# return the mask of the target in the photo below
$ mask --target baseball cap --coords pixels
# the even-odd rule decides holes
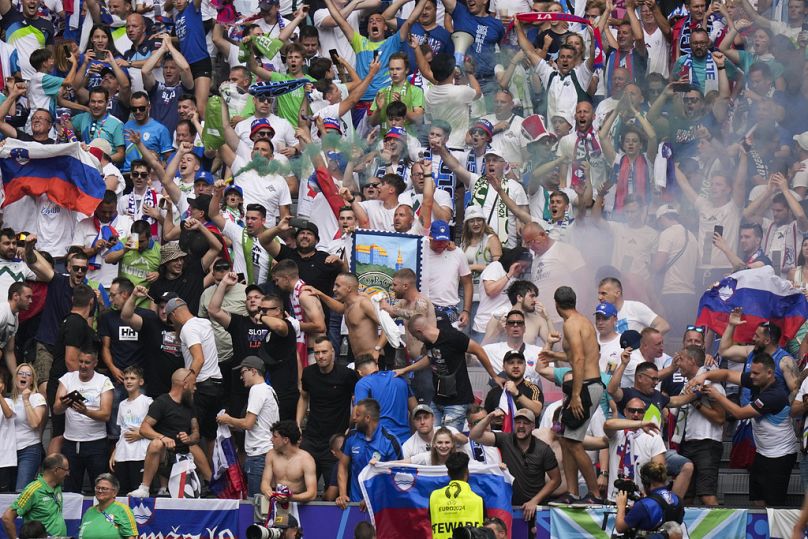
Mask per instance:
[[[230,185],[225,189],[224,194],[226,196],[232,191],[236,191],[243,199],[243,190],[240,186],[234,185]]]
[[[793,140],[797,142],[801,149],[808,152],[808,131],[805,132],[801,133],[793,136]]]
[[[209,211],[210,205],[212,198],[210,195],[199,195],[194,198],[189,198],[188,201],[190,207],[203,211],[207,213]]]
[[[167,291],[161,294],[157,299],[156,297],[156,303],[161,304],[161,303],[165,303],[172,299],[176,298],[180,298],[179,297],[175,292]]]
[[[434,413],[430,406],[425,404],[420,404],[415,407],[411,413],[411,418],[415,418],[418,413],[423,412],[430,414],[430,415],[434,415]]]
[[[166,303],[165,310],[165,315],[168,316],[174,312],[174,311],[183,306],[187,306],[186,302],[180,298],[172,298]]]
[[[194,179],[194,183],[201,181],[204,181],[208,185],[212,185],[215,183],[215,179],[212,173],[204,170],[199,170],[195,175]]]
[[[523,353],[517,350],[511,350],[506,353],[503,358],[503,363],[508,362],[512,360],[519,360],[526,363],[526,359]]]
[[[279,0],[260,0],[259,3],[259,7],[262,9],[268,10],[271,6],[275,4],[279,4]]]
[[[640,345],[641,339],[641,334],[635,330],[627,330],[621,334],[619,343],[621,348],[627,348],[638,349]]]
[[[449,231],[449,226],[447,222],[442,220],[436,220],[431,224],[430,233],[431,239],[437,241],[448,241],[451,239]]]
[[[490,121],[483,119],[479,119],[473,124],[472,129],[481,129],[486,132],[489,138],[492,138],[494,129]]]
[[[271,137],[274,137],[275,131],[272,127],[268,119],[264,118],[257,118],[251,123],[250,136],[251,140],[255,134],[261,130],[266,129],[270,130],[272,134]]]
[[[612,317],[617,316],[618,312],[614,304],[607,302],[601,302],[596,308],[594,315],[602,315],[608,317]]]
[[[484,155],[488,156],[492,155],[504,160],[505,158],[502,152],[499,150],[495,148],[491,148],[487,149]]]
[[[295,233],[296,234],[303,230],[307,230],[313,233],[319,241],[319,230],[316,224],[310,221],[306,221],[301,227],[298,227]]]
[[[234,370],[239,370],[243,368],[252,368],[258,370],[262,375],[265,371],[265,364],[263,360],[256,356],[246,356],[241,362]]]
[[[399,127],[391,127],[385,135],[385,139],[389,138],[406,139],[406,132],[403,128]]]
[[[672,214],[679,215],[678,210],[673,206],[669,204],[664,204],[658,208],[655,215],[658,220],[665,215]]]
[[[110,143],[106,140],[102,138],[95,138],[88,146],[88,151],[98,159],[101,160],[101,155],[99,154],[104,154],[108,157],[112,155],[113,151]]]
[[[530,410],[526,408],[523,408],[516,411],[514,415],[514,419],[521,417],[528,419],[530,422],[535,423],[535,414]]]

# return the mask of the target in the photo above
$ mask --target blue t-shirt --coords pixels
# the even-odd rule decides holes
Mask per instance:
[[[374,51],[379,50],[379,61],[382,67],[374,77],[360,100],[364,101],[372,101],[380,89],[391,84],[388,67],[390,56],[400,50],[400,38],[397,32],[380,42],[372,42],[355,31],[351,45],[356,54],[356,70],[360,79],[364,79],[368,74]]]
[[[379,424],[369,442],[363,433],[355,430],[350,433],[343,444],[343,452],[351,458],[350,479],[350,501],[357,502],[363,500],[358,480],[358,476],[372,458],[380,462],[399,460],[403,458],[401,447],[396,437]]]
[[[194,93],[186,88],[180,83],[175,86],[168,86],[164,83],[156,80],[154,85],[148,93],[151,105],[151,117],[162,124],[172,133],[175,131],[180,118],[178,114],[178,103],[181,96],[187,93]]]
[[[496,59],[495,46],[503,39],[505,32],[503,24],[497,19],[491,16],[480,17],[472,15],[465,5],[458,2],[452,14],[455,31],[462,31],[470,33],[476,39],[467,52],[475,64],[477,78],[493,78]]]
[[[196,7],[194,1],[189,1],[186,7],[180,14],[175,17],[175,22],[176,34],[180,43],[180,51],[190,65],[209,57],[205,36],[206,34],[202,18],[201,13]]]
[[[355,403],[367,398],[373,398],[379,402],[381,409],[380,423],[402,443],[408,439],[410,435],[409,417],[407,403],[411,393],[409,386],[403,378],[395,376],[392,371],[378,371],[359,380],[354,388]]]
[[[638,500],[625,516],[625,521],[629,528],[635,530],[653,531],[660,527],[663,523],[664,512],[662,507],[656,500],[646,497]],[[666,488],[660,488],[651,491],[661,496],[671,505],[677,505],[681,502],[678,497]]]
[[[125,145],[123,130],[123,123],[117,118],[108,113],[101,119],[97,121],[93,119],[91,113],[85,112],[75,116],[72,121],[75,130],[80,136],[82,141],[88,144],[98,137],[108,141],[112,147],[113,152],[119,147]]]
[[[152,118],[150,118],[145,125],[140,125],[134,120],[128,121],[124,126],[124,130],[131,130],[139,132],[144,145],[159,156],[173,150],[173,142],[170,134],[166,127]],[[120,171],[125,172],[130,172],[131,162],[136,159],[141,159],[141,155],[137,148],[131,141],[127,140],[126,143],[124,164]]]
[[[789,355],[788,351],[780,347],[778,347],[776,351],[771,355],[775,365],[775,369],[774,373],[778,383],[784,385],[786,385],[785,379],[780,364],[781,360]],[[743,387],[741,391],[740,405],[745,406],[751,402],[752,396],[752,390],[747,387]],[[748,356],[744,366],[743,373],[746,374],[751,371],[752,360],[756,353],[753,349]]]
[[[443,26],[438,26],[431,30],[426,30],[420,23],[416,22],[410,26],[410,35],[415,36],[419,45],[425,42],[429,45],[434,54],[445,53],[450,55],[454,55],[454,46],[451,40],[450,33]],[[414,51],[406,41],[400,41],[400,50],[408,54],[410,73],[414,73],[417,69],[417,63]],[[405,21],[405,19],[397,18],[398,29]]]

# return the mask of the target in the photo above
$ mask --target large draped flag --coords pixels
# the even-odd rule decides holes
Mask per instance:
[[[431,527],[428,511],[430,494],[436,489],[445,487],[450,482],[445,466],[406,465],[394,463],[380,463],[366,466],[360,474],[359,481],[368,512],[376,528],[378,537],[388,539],[407,539],[431,537]],[[511,498],[513,478],[507,470],[502,470],[497,464],[483,464],[471,461],[469,465],[469,483],[473,491],[483,498],[486,517],[497,517],[502,519],[510,531],[512,522]]]
[[[795,287],[788,281],[776,275],[771,265],[758,268],[739,271],[726,277],[703,294],[699,304],[697,324],[705,326],[722,335],[731,311],[735,308],[742,308],[745,323],[736,327],[734,337],[737,342],[751,342],[755,330],[759,324],[769,321],[780,327],[782,331],[781,344],[793,338],[799,328],[808,318],[808,303],[801,289]]]
[[[5,194],[4,207],[28,195],[36,197],[45,193],[51,201],[67,209],[91,216],[103,197],[106,187],[96,159],[89,153],[82,149],[79,143],[45,145],[8,139],[0,150],[0,168]]]

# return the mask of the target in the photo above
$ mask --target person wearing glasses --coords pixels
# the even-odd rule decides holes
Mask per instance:
[[[116,477],[109,473],[103,473],[96,478],[94,490],[97,503],[88,509],[82,517],[78,535],[79,539],[111,539],[115,538],[132,539],[139,537],[137,526],[134,516],[129,506],[115,500],[120,486]]]
[[[246,148],[251,149],[254,143],[252,130],[254,121],[258,119],[265,119],[272,127],[274,132],[270,139],[275,150],[280,153],[286,149],[293,150],[298,143],[295,133],[295,128],[289,121],[273,113],[274,98],[267,96],[253,96],[255,111],[252,115],[241,120],[234,127],[235,133]],[[230,121],[230,112],[227,107],[223,107],[222,115],[227,114],[228,120],[222,124],[226,131]]]
[[[124,125],[124,132],[133,131],[139,133],[146,148],[159,156],[166,157],[173,149],[173,139],[167,128],[162,124],[150,117],[150,101],[148,95],[142,91],[132,93],[130,100],[130,108],[133,118]],[[131,139],[126,142],[125,153],[125,159],[121,171],[126,173],[131,170],[132,160],[144,158]]]
[[[266,368],[263,360],[254,354],[243,359],[238,367],[241,379],[245,387],[249,389],[249,396],[244,418],[234,417],[225,412],[218,415],[216,419],[218,423],[245,431],[245,449],[246,455],[244,466],[247,482],[248,498],[252,498],[255,494],[260,493],[260,485],[265,465],[266,455],[272,447],[271,436],[271,427],[280,420],[277,395],[272,387],[265,382],[265,374]]]
[[[5,511],[2,516],[3,527],[9,539],[17,539],[16,518],[21,515],[24,524],[33,521],[38,521],[43,524],[49,536],[67,536],[67,528],[63,513],[62,484],[70,473],[70,467],[66,458],[61,453],[54,453],[44,459],[42,467],[42,474],[26,486],[22,492],[12,504]]]

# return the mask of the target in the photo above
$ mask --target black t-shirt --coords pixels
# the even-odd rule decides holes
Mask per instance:
[[[351,401],[358,378],[356,371],[340,365],[335,365],[330,373],[323,374],[317,364],[303,368],[302,379],[302,387],[309,395],[310,412],[304,436],[309,439],[328,441],[331,435],[345,432],[349,424],[351,413]]]
[[[19,140],[29,142],[38,142],[41,144],[46,144],[46,145],[55,143],[55,139],[48,138],[43,141],[35,141],[33,137],[24,131],[18,128],[15,128],[16,132],[16,138]]]
[[[665,408],[670,400],[670,397],[655,389],[651,395],[646,395],[635,388],[631,387],[629,388],[621,388],[623,393],[623,398],[617,403],[617,407],[620,414],[624,414],[624,409],[628,402],[636,397],[640,399],[647,405],[654,404],[661,412],[663,408]]]
[[[181,403],[175,402],[168,393],[159,396],[153,401],[148,410],[148,416],[155,420],[154,430],[164,436],[172,438],[176,441],[177,452],[184,453],[188,451],[188,447],[184,444],[180,442],[177,436],[180,432],[184,432],[190,436],[192,432],[192,420],[196,417],[193,406],[187,406]]]
[[[264,341],[269,330],[267,326],[255,323],[247,316],[231,313],[231,320],[227,330],[231,337],[233,348],[233,356],[234,364],[237,365],[246,357],[252,355],[258,355],[261,345]]]
[[[184,366],[180,342],[172,326],[163,323],[153,311],[147,310],[137,310],[142,319],[142,325],[139,334],[143,352],[143,363],[145,387],[146,394],[154,398],[168,392],[171,386],[171,375],[178,369]]]
[[[204,274],[198,260],[195,264],[190,256],[188,256],[183,271],[179,278],[170,280],[162,276],[155,281],[149,288],[149,295],[153,298],[158,298],[164,293],[169,291],[174,292],[182,299],[186,302],[191,313],[198,313],[200,297],[204,290]]]
[[[311,256],[307,258],[301,257],[297,250],[294,250],[285,245],[281,245],[279,253],[275,260],[279,260],[289,259],[295,262],[298,267],[300,279],[327,295],[331,296],[333,292],[334,281],[341,271],[341,265],[331,265],[324,263],[329,254],[323,251],[318,250]]]
[[[68,372],[65,360],[65,350],[66,346],[72,346],[84,350],[95,348],[99,351],[98,340],[96,333],[88,323],[84,317],[74,312],[69,312],[60,326],[56,336],[56,340],[54,348],[54,357],[50,375],[51,381],[57,380],[62,376]]]
[[[433,386],[435,390],[434,403],[441,405],[451,405],[470,404],[474,402],[474,397],[466,366],[465,355],[469,345],[469,337],[452,327],[445,327],[440,329],[439,335],[435,343],[424,343],[425,351],[430,360],[432,370]],[[456,387],[455,396],[441,396],[441,386],[447,387],[444,382],[439,383],[439,378],[450,375],[454,377]]]
[[[63,274],[55,273],[52,279],[47,286],[47,299],[41,316],[39,328],[36,335],[36,340],[47,345],[54,345],[60,325],[72,308],[72,299],[73,289],[70,285],[69,276]]]
[[[271,330],[263,344],[263,353],[273,359],[272,365],[267,365],[266,375],[269,383],[275,390],[280,400],[292,398],[299,395],[298,386],[298,361],[296,347],[296,333],[290,321],[284,320],[287,326],[287,335],[283,336]]]
[[[788,398],[788,390],[784,383],[777,379],[767,387],[762,390],[752,384],[750,372],[744,372],[741,377],[741,386],[751,389],[751,399],[750,404],[756,411],[762,415],[769,414],[777,414],[785,407],[790,405]]]
[[[99,338],[110,337],[110,349],[114,365],[121,370],[133,365],[140,365],[143,359],[142,348],[142,343],[139,337],[139,332],[121,321],[121,313],[117,310],[108,310],[99,316],[98,325]],[[147,310],[140,308],[136,308],[135,313],[142,317]]]
[[[527,451],[523,453],[516,443],[515,434],[511,433],[494,432],[495,438],[495,446],[500,450],[503,462],[514,477],[512,496],[512,505],[522,505],[538,493],[545,486],[545,473],[558,467],[558,462],[550,446],[533,436],[530,436],[530,444]]]

